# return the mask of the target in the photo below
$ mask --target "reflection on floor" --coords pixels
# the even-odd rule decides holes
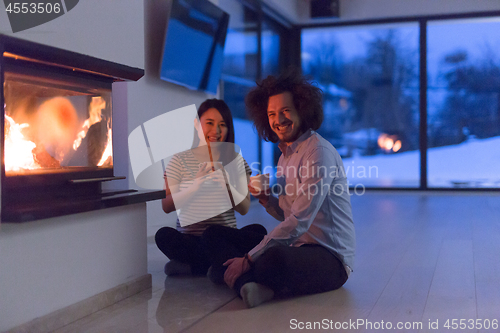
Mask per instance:
[[[149,271],[153,276],[153,288],[82,319],[56,332],[281,332],[305,327],[354,332],[387,331],[392,326],[392,331],[405,332],[436,332],[447,331],[444,326],[448,319],[467,319],[468,328],[480,319],[491,327],[487,332],[499,331],[494,326],[500,319],[500,228],[500,194],[432,194],[397,192],[378,192],[352,197],[358,244],[355,269],[346,285],[337,291],[289,299],[276,300],[253,309],[246,309],[241,300],[225,287],[213,285],[206,278],[198,277],[171,278],[164,276],[163,269],[166,260],[156,247],[152,237],[148,238]],[[252,206],[250,213],[243,217],[238,216],[240,225],[266,221],[266,228],[272,228],[274,224],[258,204]],[[470,329],[461,331],[483,331]]]

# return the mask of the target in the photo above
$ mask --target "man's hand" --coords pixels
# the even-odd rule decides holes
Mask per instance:
[[[235,282],[241,275],[250,270],[251,266],[249,260],[251,259],[243,258],[234,258],[226,261],[223,265],[228,267],[224,275],[224,280],[227,285],[231,288],[233,288]]]
[[[268,189],[264,191],[257,189],[256,189],[249,184],[248,183],[248,188],[251,195],[258,199],[261,204],[265,206],[267,203],[269,199],[270,193],[270,189]]]

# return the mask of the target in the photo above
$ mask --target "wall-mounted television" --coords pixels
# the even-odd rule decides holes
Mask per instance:
[[[223,54],[229,19],[229,14],[207,0],[173,0],[164,44],[160,75],[161,79],[181,85],[193,90],[199,90],[212,94],[216,94],[222,68]]]

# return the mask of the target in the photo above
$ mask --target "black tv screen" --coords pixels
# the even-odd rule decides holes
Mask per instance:
[[[163,51],[160,75],[161,79],[181,85],[190,89],[204,91],[212,94],[216,94],[222,68],[223,54],[229,19],[229,15],[218,7],[207,0],[173,0]]]

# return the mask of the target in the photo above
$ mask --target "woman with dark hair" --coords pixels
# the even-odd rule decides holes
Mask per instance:
[[[238,192],[231,188],[227,172],[215,172],[216,168],[223,170],[230,162],[237,163],[241,176],[246,177],[244,185],[248,184],[251,170],[246,162],[235,150],[233,119],[229,108],[223,100],[213,99],[208,99],[201,104],[198,110],[198,118],[194,120],[195,136],[192,149],[174,155],[168,164],[164,173],[166,196],[162,201],[162,208],[167,213],[178,210],[177,228],[162,227],[155,235],[155,240],[158,247],[170,260],[165,266],[165,274],[170,275],[188,274],[199,275],[205,275],[210,267],[210,262],[201,243],[201,234],[210,226],[219,225],[236,228],[235,210],[243,215],[247,213],[250,205],[250,195],[246,192],[235,202],[233,195]],[[265,227],[258,225],[246,226],[246,229],[262,234],[266,233]],[[228,204],[227,196],[230,196],[232,201]]]

